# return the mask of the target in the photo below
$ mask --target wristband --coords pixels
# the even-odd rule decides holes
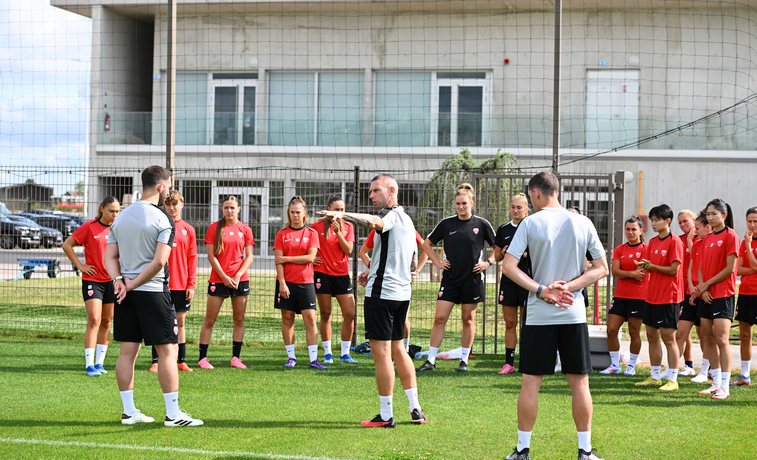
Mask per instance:
[[[114,284],[116,281],[123,280],[123,276],[118,276],[114,278],[113,280]]]
[[[545,286],[544,286],[540,284],[536,292],[537,298],[541,299],[541,294]]]

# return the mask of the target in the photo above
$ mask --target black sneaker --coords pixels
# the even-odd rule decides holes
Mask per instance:
[[[602,459],[596,455],[596,449],[592,449],[591,451],[587,452],[582,449],[581,450],[579,447],[577,460],[605,460],[603,459]]]
[[[512,454],[508,455],[505,459],[506,460],[531,460],[529,452],[529,448],[525,448],[521,451],[518,451],[516,447]]]
[[[421,410],[416,408],[411,411],[411,415],[412,423],[419,424],[429,423],[428,422],[428,420],[425,415]]]
[[[423,365],[415,369],[418,373],[419,372],[430,370],[435,370],[435,364],[429,363],[431,362],[427,360]]]
[[[466,361],[461,360],[457,369],[455,370],[458,372],[467,372],[468,370],[468,365]]]
[[[359,424],[366,427],[375,427],[394,428],[396,427],[396,423],[393,417],[386,421],[382,419],[380,414],[377,414],[372,420],[368,421],[363,421]]]

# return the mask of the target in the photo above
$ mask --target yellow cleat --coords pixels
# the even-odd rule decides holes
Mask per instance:
[[[639,386],[658,386],[662,385],[662,380],[660,379],[654,379],[650,377],[645,380],[641,382],[638,382],[634,385]]]
[[[659,390],[664,391],[671,391],[678,390],[679,388],[678,383],[670,380],[668,380],[666,384],[659,388]]]

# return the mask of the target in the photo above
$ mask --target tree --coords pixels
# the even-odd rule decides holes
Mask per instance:
[[[83,195],[84,193],[84,183],[83,181],[79,181],[76,185],[75,189],[79,194]]]
[[[33,184],[35,183],[34,179],[30,178],[29,178],[24,182],[28,184]]]

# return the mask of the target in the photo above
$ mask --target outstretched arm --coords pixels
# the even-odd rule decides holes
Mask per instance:
[[[320,211],[316,214],[329,217],[332,219],[341,219],[345,221],[364,228],[374,229],[378,231],[383,231],[383,221],[379,216],[375,215],[356,213],[350,213],[335,211]]]

